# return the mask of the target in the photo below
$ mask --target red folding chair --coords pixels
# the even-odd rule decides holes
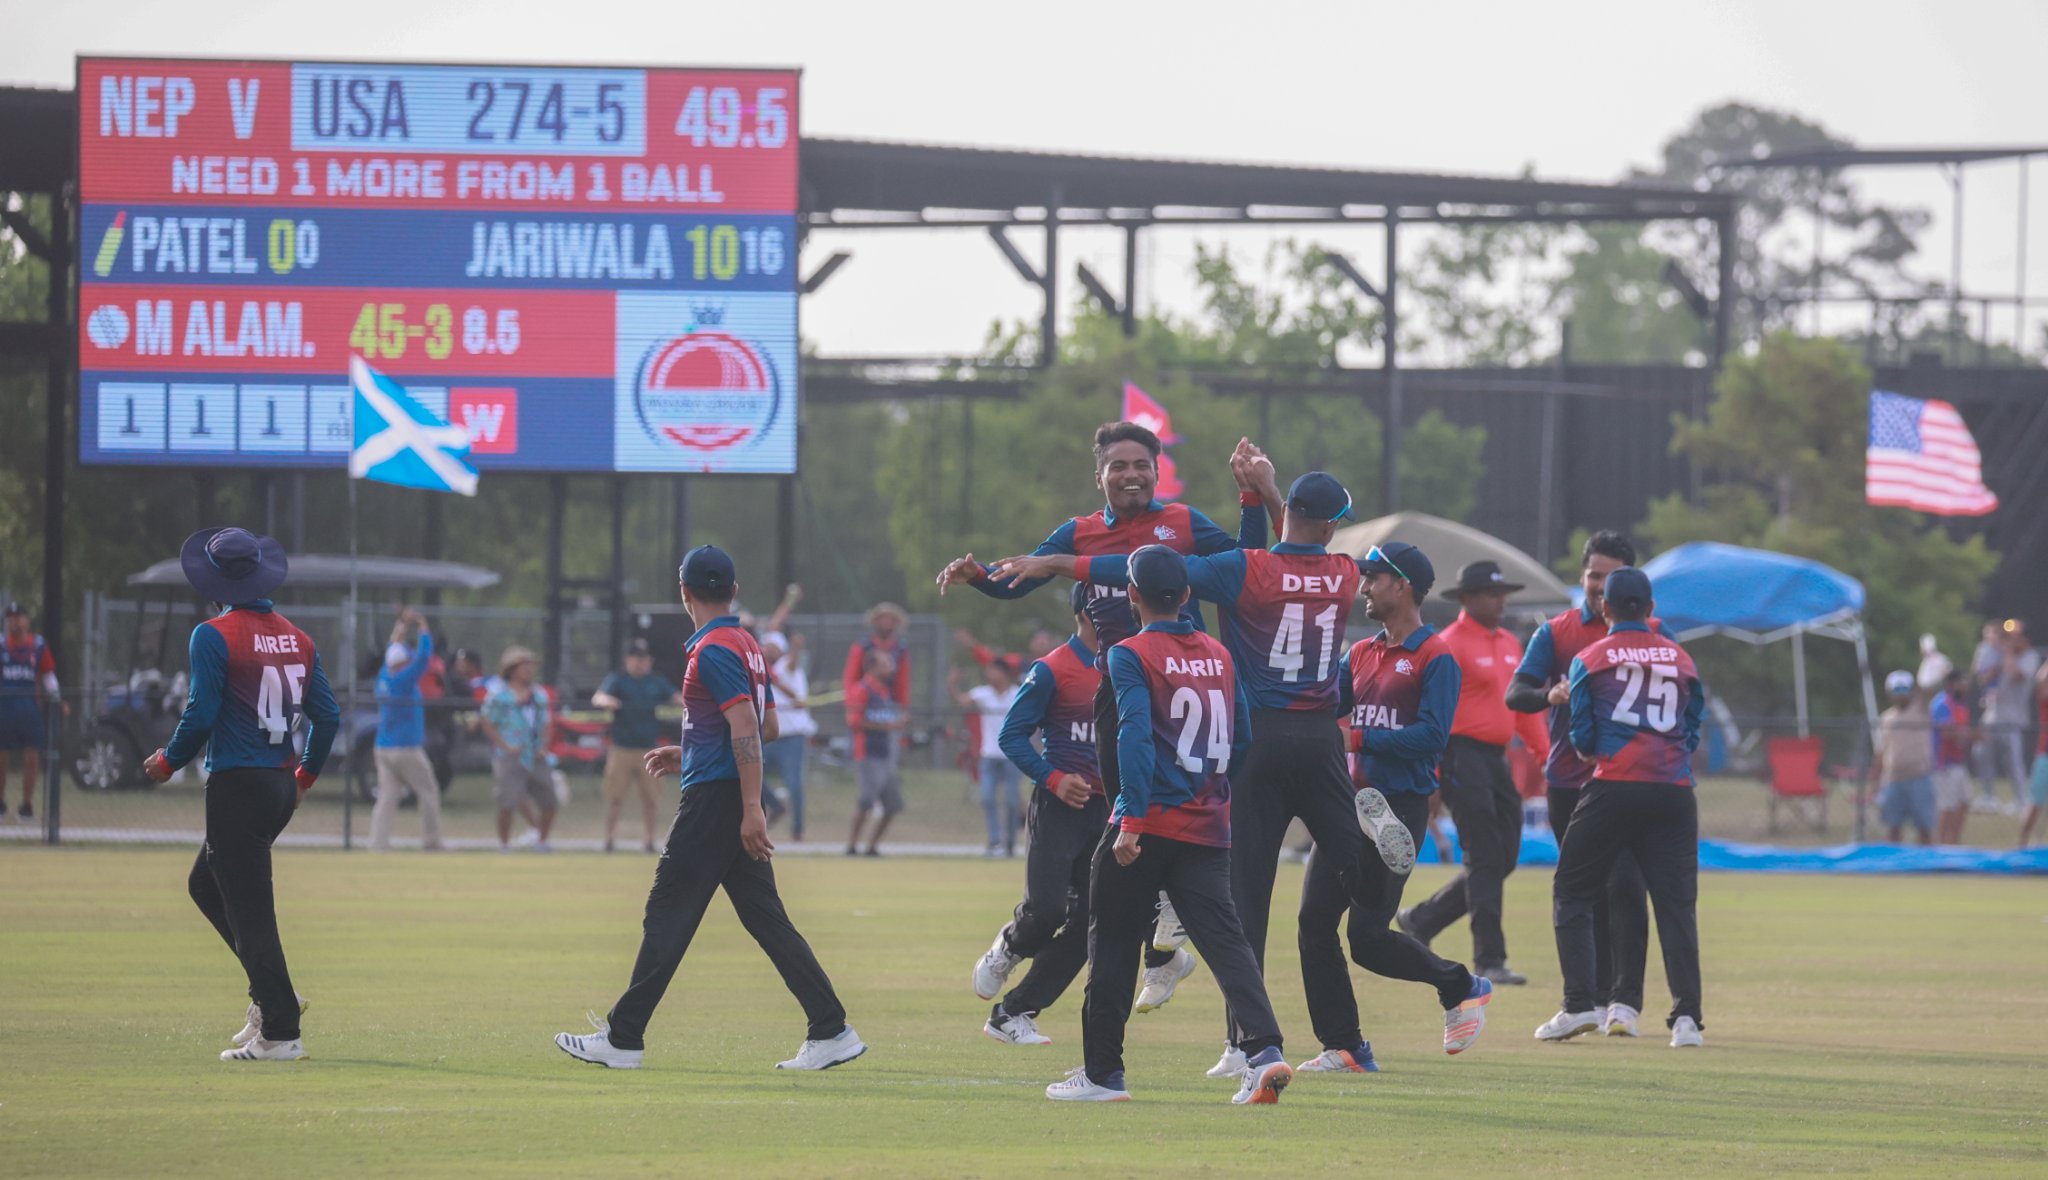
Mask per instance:
[[[1805,805],[1814,814],[1814,831],[1826,832],[1828,782],[1823,770],[1823,743],[1820,737],[1789,738],[1773,737],[1766,742],[1769,831],[1775,835],[1778,829],[1777,813],[1781,801],[1794,811]]]

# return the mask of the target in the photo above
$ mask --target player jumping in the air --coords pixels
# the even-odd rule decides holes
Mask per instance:
[[[1083,1011],[1084,1065],[1045,1091],[1058,1101],[1127,1101],[1122,1049],[1141,946],[1152,917],[1152,900],[1162,889],[1168,894],[1239,1021],[1248,1058],[1233,1103],[1275,1103],[1292,1075],[1256,959],[1243,935],[1232,901],[1228,857],[1231,816],[1230,767],[1240,760],[1249,742],[1250,709],[1227,650],[1181,616],[1189,596],[1186,570],[1179,553],[1155,544],[1130,555],[1128,592],[1143,629],[1111,649],[1106,660],[1119,711],[1119,792],[1111,815],[1116,837],[1096,844],[1091,883],[1090,971]]]
[[[243,966],[249,982],[248,1020],[221,1060],[289,1061],[305,1057],[299,1021],[306,1005],[294,990],[278,933],[270,849],[322,769],[339,726],[340,712],[311,639],[273,609],[269,596],[284,582],[289,563],[277,541],[236,528],[202,529],[187,539],[179,556],[186,578],[198,593],[226,609],[193,629],[189,650],[191,677],[188,703],[170,742],[145,760],[147,776],[161,784],[206,748],[205,839],[188,881],[191,896]],[[294,751],[291,735],[302,714],[311,723],[302,754]]]
[[[555,1045],[577,1059],[617,1069],[638,1069],[643,1061],[645,1028],[682,960],[714,894],[722,887],[744,927],[766,953],[806,1014],[809,1032],[794,1058],[778,1063],[777,1069],[824,1070],[855,1059],[868,1049],[851,1026],[827,976],[782,906],[770,862],[773,851],[762,803],[762,743],[778,733],[765,657],[731,609],[738,589],[735,566],[725,551],[706,545],[689,551],[679,570],[682,602],[697,630],[685,644],[683,744],[656,748],[645,758],[651,774],[679,774],[682,797],[645,906],[643,939],[628,988],[605,1019],[592,1018],[596,1033],[555,1035]]]
[[[1243,549],[1185,562],[1195,598],[1219,604],[1221,637],[1232,656],[1252,705],[1252,741],[1243,766],[1233,779],[1231,867],[1234,900],[1252,950],[1263,968],[1267,928],[1279,857],[1288,827],[1298,817],[1309,829],[1321,857],[1349,888],[1362,877],[1352,862],[1364,854],[1358,815],[1386,813],[1386,801],[1356,802],[1346,767],[1344,737],[1337,723],[1341,652],[1360,577],[1356,559],[1325,549],[1339,522],[1350,516],[1352,498],[1337,478],[1313,471],[1298,478],[1283,497],[1274,485],[1263,494],[1285,504],[1282,542],[1271,549]],[[1328,1010],[1311,1012],[1325,1051],[1297,1068],[1311,1072],[1376,1072],[1370,1045],[1360,1035],[1347,969],[1341,954],[1332,960],[1304,960],[1309,996]],[[1127,581],[1126,561],[1112,557],[1020,557],[995,564],[997,580],[1058,574],[1108,585]],[[1388,869],[1403,875],[1414,867],[1414,845],[1408,832],[1396,824],[1380,824],[1375,851]],[[1240,1030],[1233,1019],[1224,1055],[1210,1076],[1234,1078],[1244,1065]]]
[[[1344,656],[1339,678],[1342,707],[1352,721],[1347,743],[1355,757],[1353,769],[1361,824],[1383,839],[1396,825],[1417,843],[1427,822],[1430,795],[1437,789],[1437,765],[1447,745],[1459,694],[1460,672],[1447,644],[1421,618],[1420,605],[1434,581],[1433,565],[1416,546],[1393,541],[1372,548],[1359,564],[1366,615],[1384,627],[1379,635],[1355,643]],[[1444,1012],[1444,1050],[1453,1055],[1468,1049],[1482,1031],[1493,984],[1436,954],[1407,933],[1391,928],[1407,878],[1374,857],[1360,858],[1358,887],[1346,895],[1336,864],[1327,862],[1320,847],[1311,858],[1301,904],[1301,933],[1305,980],[1311,985],[1329,975],[1312,969],[1317,962],[1343,961],[1336,930],[1347,904],[1353,960],[1379,976],[1431,984]],[[1353,1002],[1348,987],[1321,1003],[1311,992],[1311,1013],[1342,1010]],[[1357,1016],[1354,1008],[1344,1012],[1352,1024],[1340,1032],[1354,1036]]]
[[[1151,542],[1184,554],[1213,554],[1239,547],[1256,548],[1266,544],[1268,516],[1247,472],[1264,457],[1242,439],[1231,460],[1240,492],[1240,534],[1232,539],[1203,514],[1183,504],[1166,504],[1155,499],[1161,443],[1153,432],[1133,422],[1113,422],[1098,427],[1094,437],[1095,482],[1106,502],[1101,510],[1060,524],[1033,553],[1037,555],[1123,555]],[[1137,1005],[1140,1013],[1164,1005],[1195,964],[1180,946],[1185,937],[1168,904],[1162,903]],[[1087,613],[1096,630],[1098,665],[1109,648],[1135,633],[1136,624],[1123,587],[1099,588],[1087,601]],[[936,577],[942,593],[951,585],[967,584],[992,598],[1019,599],[1050,580],[1049,576],[999,583],[989,578],[989,569],[970,553],[948,564]],[[1095,740],[1102,783],[1113,792],[1118,782],[1115,701],[1105,678],[1094,700]],[[977,995],[998,989],[1017,959],[1001,933],[975,970]],[[1200,614],[1190,601],[1188,617],[1199,629]]]

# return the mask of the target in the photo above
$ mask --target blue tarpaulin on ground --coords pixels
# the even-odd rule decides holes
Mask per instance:
[[[1701,869],[1709,871],[1884,874],[1901,873],[2048,874],[2048,845],[2015,851],[1952,846],[1933,847],[1874,844],[1819,847],[1784,847],[1706,839],[1699,843]],[[1555,866],[1558,853],[1557,840],[1548,828],[1524,828],[1519,866]],[[1427,833],[1417,859],[1422,864],[1439,863],[1435,838]],[[1445,825],[1452,828],[1451,860],[1459,856],[1453,825]]]

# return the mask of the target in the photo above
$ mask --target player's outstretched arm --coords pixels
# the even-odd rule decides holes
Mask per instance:
[[[1015,586],[1023,584],[1041,585],[1055,577],[1077,578],[1078,558],[1069,554],[1032,554],[1001,559],[988,567],[988,580],[1001,585]]]

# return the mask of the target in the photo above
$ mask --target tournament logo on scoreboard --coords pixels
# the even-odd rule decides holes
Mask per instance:
[[[648,348],[637,370],[633,393],[637,416],[650,441],[704,456],[722,454],[765,438],[776,422],[783,400],[781,380],[772,359],[752,343],[722,328],[726,310],[719,305],[692,305],[695,322],[680,333]]]

